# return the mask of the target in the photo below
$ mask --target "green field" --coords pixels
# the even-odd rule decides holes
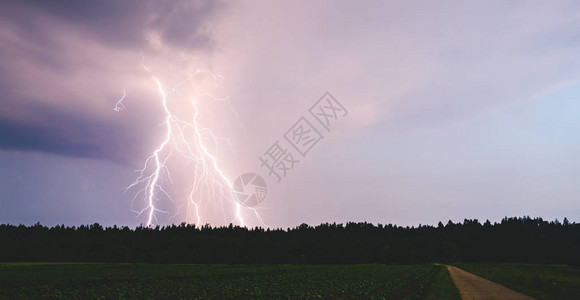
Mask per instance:
[[[11,298],[25,299],[36,298],[61,299],[255,299],[386,299],[423,299],[428,297],[429,293],[448,295],[456,292],[443,267],[429,264],[419,265],[258,265],[181,265],[159,264],[96,264],[38,263],[0,263],[0,299]],[[433,288],[429,288],[434,281]]]
[[[450,276],[448,271],[446,267],[442,267],[434,279],[429,288],[428,292],[425,296],[425,299],[430,300],[436,300],[440,299],[451,300],[460,300],[461,298],[457,289]]]
[[[538,299],[580,299],[580,267],[576,267],[561,265],[543,265],[521,264],[487,264],[462,263],[454,265],[462,269],[493,281],[520,292]]]
[[[87,263],[0,263],[0,299],[295,299],[460,299],[458,292],[444,266],[428,264],[411,265],[206,265],[150,264]],[[463,269],[539,299],[580,299],[580,268],[559,265],[493,264],[460,263],[455,265]]]

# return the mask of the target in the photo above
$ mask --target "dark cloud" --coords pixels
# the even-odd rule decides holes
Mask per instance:
[[[144,136],[137,137],[144,132],[131,130],[115,122],[106,122],[91,118],[85,114],[74,114],[40,105],[36,105],[34,114],[40,118],[33,122],[29,120],[16,120],[5,118],[0,118],[0,148],[9,150],[30,151],[36,151],[68,156],[110,160],[120,163],[126,164],[130,162],[137,148],[141,146],[137,141],[140,137],[144,141]]]
[[[51,42],[44,26],[44,18],[52,18],[69,26],[73,26],[91,36],[105,43],[120,47],[142,47],[146,45],[147,32],[151,30],[156,31],[160,36],[161,40],[167,44],[191,50],[211,48],[211,32],[205,27],[222,5],[216,1],[125,1],[121,0],[79,1],[72,0],[48,1],[25,0],[21,1],[0,3],[1,12],[3,23],[12,22],[16,24],[15,28],[21,35],[45,45],[49,46]]]
[[[149,50],[148,33],[154,31],[164,45],[186,51],[211,51],[212,45],[211,33],[207,26],[222,5],[214,1],[125,1],[121,0],[77,1],[73,0],[51,1],[24,0],[20,1],[0,1],[0,91],[0,149],[46,152],[69,156],[105,159],[129,164],[138,152],[148,132],[130,123],[146,115],[146,108],[135,108],[129,120],[111,122],[111,115],[106,121],[90,110],[110,105],[99,101],[109,99],[111,92],[104,89],[118,89],[106,86],[115,80],[108,75],[124,78],[102,62],[118,58],[113,54],[87,58],[75,51],[83,50],[82,44],[87,41],[98,43],[107,49],[129,49],[137,53]],[[86,110],[77,105],[76,109],[66,108],[66,99],[75,103],[81,102],[86,104]],[[74,85],[73,80],[81,76],[87,76],[82,87]],[[101,94],[85,95],[84,88],[94,91],[102,90]],[[66,36],[73,31],[75,36]],[[133,64],[138,68],[137,59]],[[142,116],[134,116],[139,111]]]

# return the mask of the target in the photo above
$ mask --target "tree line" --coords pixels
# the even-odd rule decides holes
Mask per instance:
[[[232,225],[219,227],[204,226],[198,227],[189,224],[149,227],[140,226],[133,229],[126,227],[103,227],[98,224],[75,227],[60,225],[49,228],[38,223],[32,226],[0,224],[0,261],[87,262],[198,263],[312,263],[319,264],[388,263],[455,262],[459,261],[480,262],[508,262],[564,264],[580,265],[580,223],[571,223],[566,219],[562,222],[526,217],[506,218],[494,223],[487,221],[482,224],[476,219],[465,219],[463,223],[439,222],[438,226],[422,225],[415,227],[350,222],[345,224],[325,223],[313,227],[305,224],[293,228],[283,229],[246,228]]]

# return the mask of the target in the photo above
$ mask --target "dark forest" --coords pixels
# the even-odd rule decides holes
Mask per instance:
[[[565,220],[546,221],[541,218],[506,218],[497,223],[483,222],[465,219],[462,223],[440,223],[436,226],[403,227],[394,225],[374,225],[369,223],[323,224],[313,227],[306,224],[284,230],[280,229],[247,228],[234,226],[221,227],[197,226],[185,224],[149,228],[141,226],[134,229],[114,226],[104,228],[98,224],[75,227],[56,226],[49,228],[38,224],[31,226],[0,225],[0,261],[110,262],[185,263],[229,263],[260,264],[283,263],[334,264],[382,263],[393,264],[431,262],[508,262],[580,265],[580,224]]]

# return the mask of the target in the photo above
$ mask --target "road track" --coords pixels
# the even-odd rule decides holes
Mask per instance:
[[[478,300],[482,299],[489,300],[501,299],[528,300],[533,300],[534,298],[525,295],[486,279],[452,266],[447,266],[450,275],[460,293],[462,299],[467,300]]]

